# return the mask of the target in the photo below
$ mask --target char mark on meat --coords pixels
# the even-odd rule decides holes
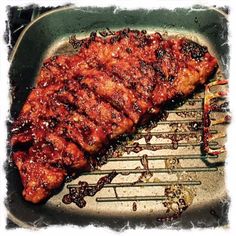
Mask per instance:
[[[97,33],[92,32],[88,38],[77,40],[75,36],[69,38],[74,47],[79,47],[75,54],[54,56],[45,60],[41,68],[36,81],[36,86],[31,92],[22,109],[18,118],[13,122],[10,143],[12,147],[12,158],[19,171],[23,185],[23,195],[26,200],[35,203],[41,202],[49,197],[54,189],[61,186],[68,172],[89,169],[89,161],[102,153],[108,145],[122,135],[131,133],[141,124],[151,116],[158,114],[168,102],[178,97],[185,97],[189,95],[200,85],[204,84],[217,67],[217,61],[208,51],[206,47],[185,38],[176,38],[172,37],[164,39],[159,33],[148,34],[144,31],[125,29],[115,32],[108,30]]]

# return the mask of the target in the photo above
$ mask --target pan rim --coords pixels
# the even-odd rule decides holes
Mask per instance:
[[[47,16],[56,13],[54,12],[59,12],[64,10],[73,9],[77,9],[81,8],[76,6],[76,5],[69,5],[71,6],[67,6],[61,7],[57,9],[51,10],[42,14],[41,15],[37,17],[26,26],[19,36],[15,44],[9,57],[9,61],[11,64],[14,59],[17,49],[18,48],[23,37],[30,28],[38,21]],[[209,10],[212,10],[216,11],[226,18],[227,20],[228,16],[223,10],[219,9],[216,7],[205,7]],[[108,6],[106,7],[100,7],[103,8],[109,8],[109,6]],[[134,10],[138,10],[140,8],[138,8]],[[161,8],[164,9],[169,9],[167,8]],[[113,6],[111,5],[110,5],[111,8]]]

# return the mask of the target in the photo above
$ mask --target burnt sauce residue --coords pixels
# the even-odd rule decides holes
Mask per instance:
[[[165,187],[165,193],[166,201],[163,202],[163,206],[167,209],[166,212],[167,216],[157,218],[157,221],[161,222],[172,221],[180,217],[184,211],[186,211],[189,206],[193,203],[193,200],[196,195],[195,190],[189,187],[177,184],[178,185],[173,185]]]
[[[153,175],[153,174],[149,169],[148,158],[147,154],[145,154],[141,157],[140,161],[144,169],[144,172],[142,172],[140,177],[139,178],[137,182],[144,182],[149,180]]]
[[[115,176],[116,177],[118,173],[116,171],[112,171],[111,173],[105,176],[101,177],[98,181],[95,186],[90,185],[86,182],[84,181],[80,181],[78,182],[78,186],[74,187],[69,187],[69,194],[64,195],[63,199],[62,200],[64,204],[69,204],[73,202],[74,203],[79,207],[82,208],[86,206],[86,202],[84,198],[87,196],[93,196],[104,187],[104,185],[111,183]]]
[[[137,203],[135,202],[133,202],[132,209],[133,211],[137,211]]]
[[[138,143],[139,142],[135,142],[131,145],[127,146],[124,148],[128,155],[132,152],[137,153],[143,150],[148,150],[155,151],[163,149],[170,149],[177,150],[179,146],[179,142],[183,140],[190,141],[191,139],[197,141],[201,141],[201,133],[196,132],[182,133],[184,134],[178,133],[158,133],[152,134],[151,132],[144,136],[147,145],[143,145]],[[156,137],[158,139],[167,139],[171,140],[171,143],[155,144],[150,144],[150,141],[152,137]],[[190,128],[192,131],[196,131],[200,130],[200,125],[196,122],[194,122]]]

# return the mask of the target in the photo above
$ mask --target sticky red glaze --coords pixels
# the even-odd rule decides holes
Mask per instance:
[[[26,200],[36,203],[46,199],[50,194],[52,189],[56,188],[62,184],[68,170],[72,171],[88,168],[88,163],[86,157],[93,157],[104,152],[109,142],[117,138],[121,135],[133,132],[136,127],[150,117],[159,113],[161,107],[168,102],[177,98],[189,95],[199,85],[204,83],[217,66],[216,59],[209,54],[206,48],[184,38],[179,39],[175,38],[163,39],[159,33],[149,34],[143,31],[125,29],[114,33],[109,33],[107,37],[100,37],[93,32],[89,38],[81,40],[73,39],[73,46],[80,46],[79,52],[72,55],[61,55],[52,57],[45,60],[38,76],[36,88],[32,90],[18,118],[13,125],[11,143],[17,151],[13,151],[13,159],[19,169],[24,187],[23,195]]]

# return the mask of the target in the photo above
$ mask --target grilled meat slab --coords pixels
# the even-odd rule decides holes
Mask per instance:
[[[89,164],[88,160],[97,155],[101,155],[109,144],[122,135],[134,132],[137,126],[147,122],[149,118],[158,114],[166,103],[180,97],[185,97],[192,93],[197,86],[204,84],[217,67],[217,60],[209,54],[207,48],[185,38],[178,38],[170,37],[165,39],[158,33],[148,34],[144,31],[125,29],[106,37],[101,37],[92,32],[90,37],[77,42],[81,45],[79,52],[73,55],[58,55],[45,60],[39,73],[36,86],[31,92],[18,117],[13,124],[11,133],[12,157],[20,173],[24,189],[23,196],[27,201],[37,203],[48,198],[54,189],[61,186],[68,172],[89,169]]]

